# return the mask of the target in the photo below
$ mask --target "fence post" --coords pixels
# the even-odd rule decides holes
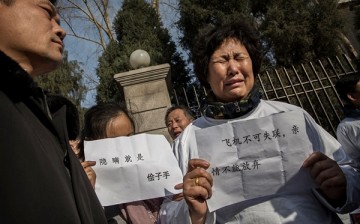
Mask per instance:
[[[117,74],[114,75],[114,79],[123,87],[126,104],[128,109],[134,117],[137,125],[136,129],[136,133],[162,134],[171,142],[171,138],[168,133],[165,125],[164,118],[167,108],[171,106],[170,99],[166,82],[166,79],[170,72],[170,64],[162,64],[154,66],[137,69]]]

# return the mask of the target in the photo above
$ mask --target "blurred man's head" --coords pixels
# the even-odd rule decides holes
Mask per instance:
[[[350,104],[354,106],[359,109],[360,109],[360,72],[355,72],[357,73],[342,76],[336,83],[335,87],[339,95],[346,104]]]
[[[54,5],[57,1],[41,0],[0,0],[0,50],[15,61],[26,71],[32,76],[36,76],[54,70],[62,60],[62,55],[64,47],[63,40],[66,34],[64,30],[60,26],[60,18]]]
[[[174,139],[182,133],[183,131],[193,120],[194,119],[190,111],[187,107],[183,106],[173,106],[167,110],[165,118],[165,123],[168,129],[168,131],[172,139]]]

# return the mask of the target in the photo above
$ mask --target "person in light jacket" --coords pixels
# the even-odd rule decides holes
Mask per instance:
[[[260,70],[262,56],[261,45],[257,31],[245,20],[240,17],[238,21],[214,27],[207,32],[202,32],[196,43],[193,53],[194,70],[199,80],[209,92],[203,104],[202,111],[204,115],[191,123],[175,141],[173,145],[174,152],[184,175],[183,182],[175,187],[183,190],[183,201],[168,201],[162,204],[161,219],[163,223],[266,223],[272,224],[289,223],[342,223],[335,213],[346,213],[355,209],[359,201],[359,175],[351,165],[341,165],[340,162],[347,161],[339,143],[332,136],[316,123],[312,117],[304,110],[296,106],[281,102],[262,100],[259,89],[255,84],[255,78]],[[318,187],[297,193],[283,194],[279,193],[249,199],[209,212],[207,201],[212,195],[213,178],[210,170],[206,169],[210,166],[209,162],[200,158],[195,134],[196,130],[223,124],[262,118],[272,115],[291,111],[297,111],[303,115],[306,123],[306,132],[312,145],[313,153],[303,161],[303,168],[308,170],[314,184]],[[217,150],[225,150],[221,148]]]

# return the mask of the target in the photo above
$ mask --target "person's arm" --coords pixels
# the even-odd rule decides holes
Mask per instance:
[[[333,207],[341,207],[345,204],[346,200],[346,178],[341,168],[336,162],[320,152],[314,152],[303,162],[303,167],[310,169],[310,174],[311,176],[319,187],[319,193],[323,195],[332,206]]]
[[[164,200],[161,206],[161,208],[159,214],[159,220],[161,224],[191,224],[188,207],[185,201],[186,200],[182,200],[176,201],[169,197]]]
[[[304,161],[304,166],[310,169],[316,183],[320,184],[318,189],[314,189],[314,193],[320,202],[330,210],[339,213],[349,213],[357,207],[360,200],[360,185],[358,184],[360,180],[360,173],[353,167],[348,164],[350,160],[337,140],[327,132],[320,126],[316,124],[312,117],[305,112],[305,116],[307,124],[307,131],[313,146],[315,153],[310,155],[308,159]]]
[[[210,174],[206,170],[210,165],[207,161],[199,159],[193,159],[189,161],[188,169],[188,173],[184,176],[183,181],[183,192],[184,198],[189,208],[189,212],[192,224],[201,224],[205,223],[208,210],[207,204],[206,200],[211,197],[212,193],[212,178]]]
[[[210,198],[212,193],[211,189],[212,183],[212,177],[206,170],[209,166],[208,162],[198,159],[193,159],[189,161],[189,172],[183,177],[183,184],[179,184],[174,188],[179,189],[183,188],[183,200],[174,200],[173,198],[169,198],[164,201],[161,207],[160,214],[160,223],[183,224],[201,224],[206,223],[210,224],[215,223],[215,213],[209,213],[207,208],[206,199]]]
[[[336,135],[339,142],[342,146],[343,151],[344,151],[349,158],[348,159],[347,163],[352,166],[360,170],[360,139],[358,136],[360,132],[360,127],[359,127],[355,124],[356,125],[351,125],[351,123],[340,123],[337,129]]]
[[[197,158],[196,140],[194,138],[194,132],[193,125],[189,124],[185,129],[181,135],[174,141],[172,146],[174,155],[178,161],[179,166],[184,175],[188,174],[188,170],[189,161],[193,158]],[[160,211],[160,223],[164,224],[188,224],[192,223],[189,211],[189,207],[185,199],[184,192],[182,194],[182,200],[178,197],[170,197],[165,200],[162,205]],[[208,211],[206,214],[206,223],[211,224],[215,223],[215,212],[210,213]],[[175,188],[179,189],[183,188],[183,184],[178,184]]]
[[[359,183],[360,179],[360,174],[352,167],[348,165],[339,165],[333,160],[320,153],[316,152],[309,157],[304,163],[304,166],[310,168],[310,172],[316,182],[319,186],[319,188],[313,191],[318,200],[330,210],[339,213],[348,213],[359,207],[360,189]]]
[[[185,200],[176,201],[172,201],[170,197],[169,199],[165,200],[162,205],[159,214],[159,220],[160,224],[192,224],[191,219],[189,212],[189,208]],[[211,213],[207,212],[206,217],[206,219],[205,223],[208,224],[215,224],[215,212]]]

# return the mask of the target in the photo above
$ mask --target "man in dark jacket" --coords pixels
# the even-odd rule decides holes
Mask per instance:
[[[32,77],[54,70],[62,59],[64,31],[59,24],[59,16],[56,11],[53,1],[45,0],[0,0],[0,126],[0,150],[1,154],[0,171],[0,223],[27,223],[96,224],[107,223],[102,208],[90,183],[79,162],[70,148],[68,141],[65,112],[65,107],[50,116],[42,89],[38,88],[34,82]]]

